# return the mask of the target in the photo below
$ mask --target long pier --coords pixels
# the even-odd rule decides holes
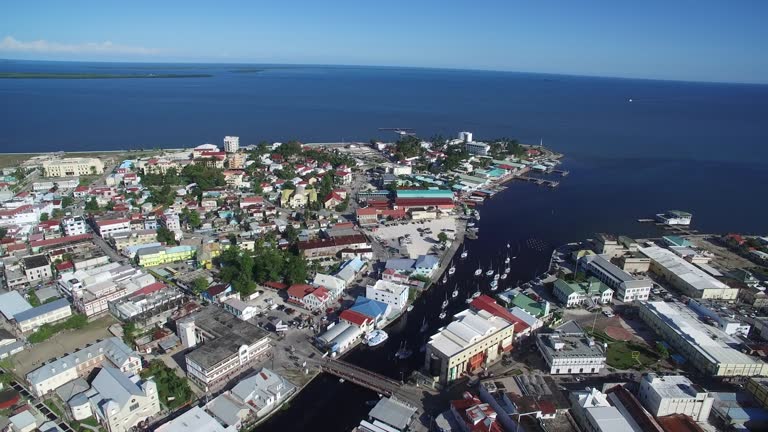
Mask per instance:
[[[559,182],[557,181],[527,176],[519,176],[515,178],[517,179],[529,182],[533,182],[538,185],[542,185],[554,188],[558,186]]]

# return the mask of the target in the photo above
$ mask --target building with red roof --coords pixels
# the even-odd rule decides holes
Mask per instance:
[[[374,326],[374,321],[372,318],[355,311],[347,309],[341,312],[339,316],[340,320],[344,321],[351,325],[354,325],[361,328],[365,332],[372,330]]]
[[[332,299],[329,291],[323,287],[316,287],[306,284],[293,284],[287,290],[288,302],[295,304],[311,311],[319,311],[325,308]]]
[[[489,404],[481,402],[477,397],[468,392],[464,393],[464,399],[450,401],[450,410],[456,420],[463,426],[461,431],[474,432],[505,432],[497,418],[497,413]]]
[[[447,210],[449,211],[454,209],[454,203],[453,199],[447,198],[397,198],[394,203],[393,208],[412,209],[418,208],[431,209]]]
[[[42,240],[33,242],[29,242],[33,252],[36,253],[41,250],[45,250],[57,248],[65,245],[69,245],[83,242],[92,241],[93,237],[91,233],[77,235],[60,237],[60,238]]]
[[[530,326],[526,323],[517,317],[508,310],[499,304],[492,298],[486,295],[482,295],[472,300],[470,307],[475,310],[484,310],[509,322],[515,324],[515,332],[518,337],[525,335],[530,332]]]

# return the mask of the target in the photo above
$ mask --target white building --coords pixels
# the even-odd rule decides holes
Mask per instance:
[[[34,331],[43,325],[54,323],[69,317],[72,315],[70,304],[67,299],[62,298],[19,313],[14,316],[18,330],[23,333]]]
[[[124,218],[118,219],[108,219],[96,220],[95,222],[97,233],[104,239],[108,238],[115,234],[130,232],[130,219]]]
[[[606,356],[604,346],[596,342],[586,334],[582,328],[574,321],[568,321],[555,329],[554,333],[540,333],[536,335],[536,344],[550,370],[550,374],[590,374],[599,373],[606,363]]]
[[[686,358],[690,364],[707,375],[712,376],[759,376],[768,375],[768,364],[745,354],[732,347],[740,346],[742,342],[726,334],[716,327],[705,325],[694,311],[682,305],[660,301],[658,302],[641,302],[638,309],[640,318],[675,350]]]
[[[483,156],[487,156],[490,150],[490,145],[482,142],[475,142],[472,141],[464,143],[467,152],[471,155]]]
[[[626,418],[618,408],[610,403],[608,396],[594,388],[588,389],[584,391],[572,392],[570,398],[573,416],[582,429],[591,432],[642,432],[642,429],[631,419]]]
[[[239,137],[235,136],[224,136],[224,151],[227,153],[236,153],[239,148]]]
[[[614,290],[616,298],[623,302],[630,302],[635,300],[642,301],[648,300],[653,283],[650,279],[645,278],[641,280],[637,280],[629,274],[600,255],[588,255],[581,258],[579,264],[599,280]]]
[[[232,314],[242,320],[247,321],[254,317],[260,311],[257,307],[250,305],[240,299],[234,298],[229,298],[222,303],[223,308],[228,312]]]
[[[225,427],[215,418],[198,406],[194,406],[193,408],[185,412],[181,415],[155,429],[156,432],[236,432],[237,428],[232,426]]]
[[[176,232],[181,232],[181,228],[180,221],[179,217],[177,213],[171,210],[166,210],[160,217],[159,221],[160,225],[171,231]]]
[[[690,299],[687,306],[699,314],[712,320],[717,327],[725,333],[732,336],[737,334],[742,336],[747,337],[751,328],[750,324],[741,322],[734,313],[729,310],[722,310],[720,305],[716,303],[709,303],[708,301],[699,299]]]
[[[72,353],[49,362],[27,374],[26,378],[31,390],[36,396],[40,397],[75,379],[87,376],[95,368],[104,365],[110,365],[119,369],[126,374],[138,374],[141,369],[141,358],[119,338],[112,337],[97,342]]]
[[[656,215],[658,221],[667,225],[690,225],[692,217],[692,214],[690,213],[678,210],[671,210],[664,213]]]
[[[222,313],[218,307],[212,305],[176,324],[184,348],[197,348],[186,354],[187,375],[190,379],[206,391],[217,388],[239,375],[258,361],[264,359],[271,347],[269,334],[260,328],[226,313]]]
[[[382,302],[389,305],[398,310],[404,308],[407,303],[409,294],[409,287],[407,286],[384,280],[377,280],[373,286],[368,285],[366,289],[366,297]]]
[[[689,297],[694,298],[724,300],[736,300],[739,292],[738,288],[732,288],[718,280],[696,266],[669,250],[656,246],[639,248],[639,251],[651,259],[650,270],[659,276],[665,279],[675,287]]]
[[[26,277],[28,282],[42,281],[51,279],[53,275],[49,261],[45,255],[41,254],[42,255],[35,255],[22,258],[22,263]]]
[[[459,131],[458,138],[459,140],[464,143],[472,142],[473,140],[473,136],[472,132],[464,131],[460,132]]]
[[[110,432],[127,432],[160,412],[160,404],[156,383],[151,380],[142,381],[138,375],[127,375],[117,369],[110,367],[103,367],[93,380],[91,389],[86,392],[92,411],[103,426]]]
[[[296,386],[277,373],[265,368],[261,368],[256,374],[239,382],[231,391],[231,395],[238,401],[254,410],[257,418],[262,418],[280,405],[285,400],[296,392]]]
[[[65,218],[61,220],[61,225],[66,236],[71,236],[84,234],[88,232],[88,227],[85,220],[82,216],[74,216],[76,217]]]
[[[333,298],[337,298],[342,295],[343,292],[346,288],[347,284],[345,280],[335,276],[320,273],[316,273],[312,283],[315,286],[319,287],[321,286],[326,288],[331,294]]]
[[[698,385],[693,383],[686,377],[680,375],[664,376],[658,376],[652,373],[648,373],[641,378],[638,394],[638,399],[650,413],[657,417],[675,414],[686,414],[698,422],[706,422],[708,418],[714,402],[714,397]]]
[[[101,160],[97,158],[67,158],[45,161],[42,164],[43,172],[46,177],[61,177],[82,176],[103,174],[104,168]]]

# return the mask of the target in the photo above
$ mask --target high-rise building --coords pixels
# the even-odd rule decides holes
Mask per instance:
[[[226,153],[236,153],[239,148],[239,137],[235,136],[224,136],[224,149]]]

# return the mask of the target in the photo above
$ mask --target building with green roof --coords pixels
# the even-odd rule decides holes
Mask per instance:
[[[585,305],[591,307],[597,304],[606,304],[611,302],[615,291],[594,277],[590,277],[587,281],[578,281],[568,282],[562,279],[556,280],[554,286],[553,293],[556,298],[567,307],[572,307]]]
[[[397,198],[444,198],[453,199],[454,197],[453,191],[446,189],[428,188],[430,189],[407,189],[397,190]]]

